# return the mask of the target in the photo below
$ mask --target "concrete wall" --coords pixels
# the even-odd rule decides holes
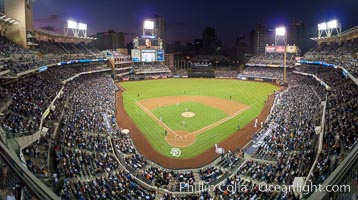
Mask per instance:
[[[25,4],[25,0],[5,0],[4,5],[5,15],[19,21],[19,24],[13,25],[8,27],[5,34],[6,37],[20,46],[24,48],[28,47],[27,46],[26,33],[26,23]]]
[[[32,4],[28,4],[30,5],[25,6],[25,10],[26,24],[26,31],[34,32],[32,31],[34,31],[33,24],[33,14],[32,10],[33,8]]]

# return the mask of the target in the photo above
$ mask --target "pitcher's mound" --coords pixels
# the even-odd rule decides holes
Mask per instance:
[[[186,118],[191,118],[195,116],[195,113],[191,112],[183,112],[181,115]]]

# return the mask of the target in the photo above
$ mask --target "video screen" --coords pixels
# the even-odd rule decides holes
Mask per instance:
[[[139,41],[139,46],[142,46],[146,48],[149,48],[153,46],[159,46],[159,44],[158,39],[146,38],[140,38],[138,39]]]
[[[136,49],[132,49],[131,51],[132,61],[135,62],[140,62],[140,50]]]
[[[141,59],[142,62],[155,62],[156,60],[156,51],[154,50],[142,50]]]
[[[162,49],[158,50],[157,51],[157,61],[162,62],[160,61],[164,61],[164,50]]]

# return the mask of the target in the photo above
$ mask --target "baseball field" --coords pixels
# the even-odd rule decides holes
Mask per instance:
[[[230,136],[238,130],[238,126],[242,128],[259,115],[269,95],[280,88],[272,84],[259,82],[242,81],[231,79],[161,79],[157,80],[153,80],[126,82],[118,83],[126,90],[122,93],[124,108],[132,120],[154,149],[165,156],[183,159],[194,157],[206,151]]]

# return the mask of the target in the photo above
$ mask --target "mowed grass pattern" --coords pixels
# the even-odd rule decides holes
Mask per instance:
[[[140,100],[165,96],[212,96],[227,99],[231,96],[233,101],[238,101],[251,107],[237,116],[210,130],[198,135],[195,143],[189,147],[181,148],[181,158],[187,158],[194,157],[199,154],[212,147],[232,134],[237,130],[237,126],[243,127],[258,116],[261,111],[268,96],[280,87],[268,83],[258,82],[243,81],[231,79],[162,79],[160,80],[154,80],[123,82],[119,83],[127,90],[123,93],[124,105],[126,110],[137,126],[156,150],[166,156],[171,157],[170,152],[172,147],[164,140],[164,130],[137,105],[135,101]]]
[[[162,122],[173,130],[185,130],[191,132],[198,130],[218,121],[224,118],[228,115],[223,112],[223,111],[207,105],[196,102],[183,102],[177,106],[176,104],[167,106],[163,106],[158,108],[151,111],[159,120],[162,116]],[[195,113],[195,116],[191,118],[186,118],[181,115],[188,107],[188,111]]]

